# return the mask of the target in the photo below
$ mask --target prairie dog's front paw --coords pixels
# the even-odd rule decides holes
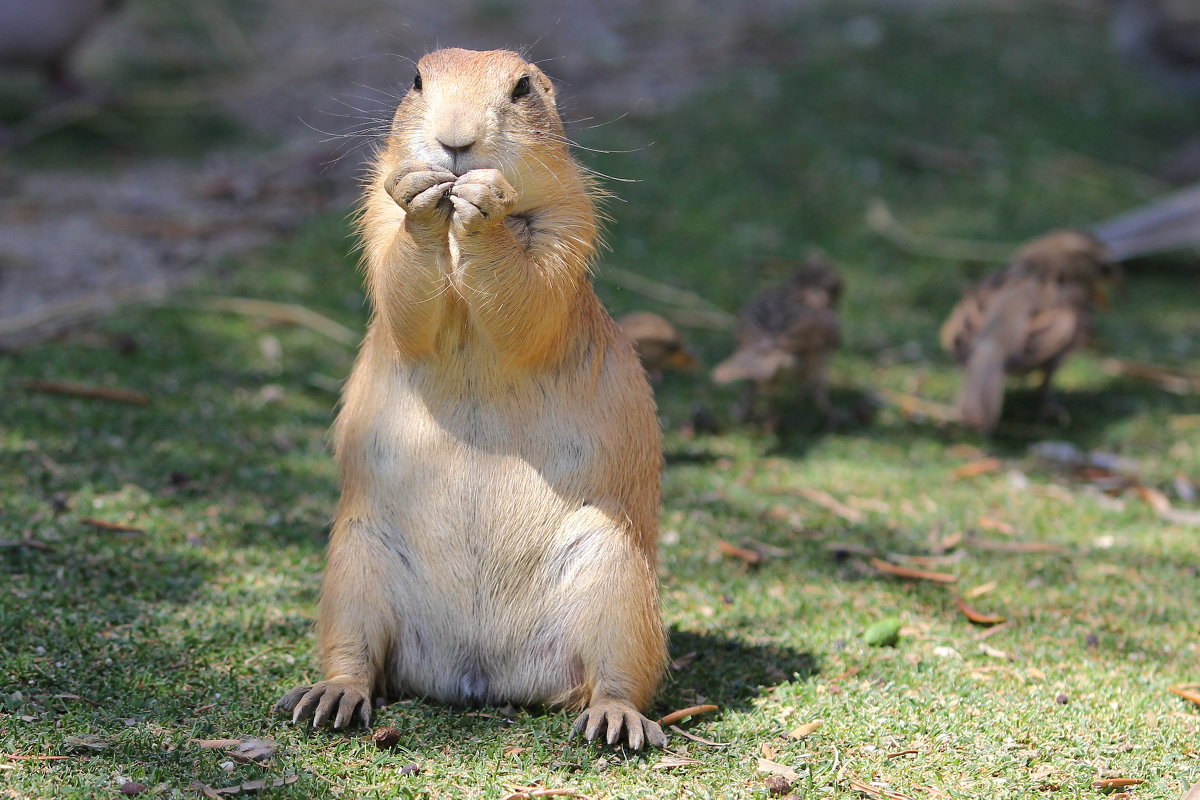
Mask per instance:
[[[426,224],[449,220],[450,206],[443,202],[457,177],[450,172],[428,163],[412,160],[405,160],[387,176],[382,187],[414,222]]]
[[[452,225],[456,233],[469,234],[490,226],[499,225],[514,207],[517,199],[517,194],[513,186],[498,170],[492,169],[470,170],[458,178],[451,189],[449,196],[454,209]]]

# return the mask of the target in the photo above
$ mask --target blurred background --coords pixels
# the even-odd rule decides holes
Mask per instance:
[[[412,76],[415,57],[439,45],[521,48],[558,82],[562,115],[584,164],[606,177],[609,249],[596,270],[597,288],[614,313],[654,310],[677,324],[707,369],[730,351],[736,310],[759,288],[779,281],[806,253],[821,251],[844,276],[842,384],[878,386],[895,363],[920,367],[900,378],[907,392],[949,400],[957,379],[937,345],[937,328],[967,283],[1002,264],[1020,242],[1056,227],[1093,225],[1200,178],[1200,149],[1193,138],[1200,116],[1200,15],[1191,4],[1157,0],[908,0],[612,3],[479,0],[444,2],[217,0],[180,4],[157,0],[3,0],[0,55],[0,345],[11,352],[75,340],[90,322],[138,304],[261,316],[317,313],[333,323],[343,347],[361,331],[366,311],[348,224],[364,163]],[[1101,317],[1098,346],[1134,359],[1179,365],[1197,357],[1197,324],[1183,306],[1197,274],[1191,253],[1178,251],[1138,265],[1117,314]],[[701,372],[660,391],[660,399],[676,422],[729,396],[715,395]],[[350,362],[342,356],[311,379],[335,391]],[[245,298],[290,302],[292,310],[254,308]]]

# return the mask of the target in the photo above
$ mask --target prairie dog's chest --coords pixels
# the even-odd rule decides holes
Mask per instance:
[[[492,386],[464,375],[451,382],[416,369],[395,373],[385,394],[389,402],[379,404],[338,444],[344,458],[359,458],[377,500],[409,514],[425,515],[451,525],[479,519],[480,515],[511,516],[517,506],[536,517],[559,514],[597,482],[602,453],[577,401],[564,400],[562,389],[532,380]]]

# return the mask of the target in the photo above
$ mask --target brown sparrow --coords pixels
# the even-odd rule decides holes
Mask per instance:
[[[696,368],[697,360],[677,330],[664,317],[648,312],[632,312],[616,320],[617,324],[634,345],[644,368],[653,383],[661,381],[663,371],[668,369],[689,370]]]
[[[963,423],[982,431],[993,430],[1001,414],[1006,374],[1022,375],[1037,370],[1043,374],[1039,391],[1042,413],[1046,412],[1052,375],[1074,348],[1084,341],[1089,332],[1094,302],[1103,298],[1102,291],[1119,276],[1119,267],[1101,243],[1083,231],[1059,230],[1040,237],[1020,248],[1009,268],[989,276],[967,290],[941,329],[941,343],[967,371],[957,405]]]
[[[786,283],[765,290],[748,302],[740,312],[737,331],[738,350],[714,368],[712,378],[718,385],[740,380],[748,380],[747,393],[738,416],[747,419],[756,418],[759,398],[772,390],[798,382],[807,383],[819,408],[828,416],[831,410],[826,388],[826,369],[829,359],[839,343],[840,329],[837,307],[843,287],[842,279],[821,257],[812,256],[796,269]]]

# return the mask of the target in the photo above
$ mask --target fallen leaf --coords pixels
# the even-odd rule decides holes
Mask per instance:
[[[1018,541],[993,540],[972,536],[968,536],[965,541],[966,546],[976,549],[998,552],[1027,553],[1067,553],[1066,547],[1052,543],[1033,541],[1026,542]]]
[[[844,520],[853,523],[862,522],[865,518],[864,514],[842,503],[824,491],[810,488],[801,488],[794,490],[803,498],[833,513]]]
[[[719,539],[717,542],[717,549],[722,555],[739,559],[748,565],[755,566],[761,563],[763,559],[762,555],[754,550],[738,546],[724,540]]]
[[[1181,799],[1182,800],[1200,800],[1200,782],[1198,782],[1189,789]]]
[[[961,530],[956,530],[939,539],[936,543],[936,549],[942,551],[948,551],[957,547],[963,541],[963,534]]]
[[[779,776],[794,782],[800,778],[800,774],[790,767],[776,762],[769,759],[761,757],[757,759],[757,767],[758,771],[773,775]]]
[[[769,744],[764,742],[760,748],[762,756],[767,759],[774,759],[777,755],[777,750]]]
[[[798,726],[785,734],[786,738],[796,740],[805,738],[820,728],[822,724],[820,721],[812,721]]]
[[[1177,686],[1169,687],[1169,691],[1195,704],[1200,705],[1200,691],[1198,691],[1191,685],[1183,685]]]
[[[863,640],[869,647],[887,647],[894,646],[899,641],[901,624],[897,618],[888,618],[872,624],[863,634]]]
[[[659,724],[664,727],[675,724],[690,716],[694,716],[713,712],[718,710],[718,705],[704,704],[689,707],[675,711],[667,715],[660,719]]]
[[[1138,785],[1144,783],[1144,779],[1118,778],[1110,778],[1098,780],[1092,782],[1092,787],[1104,791],[1110,791]]]
[[[69,395],[98,399],[133,405],[148,405],[151,401],[150,397],[142,393],[130,390],[65,381],[51,380],[29,380],[18,383],[25,390],[47,393]]]
[[[243,740],[239,739],[218,739],[196,740],[190,740],[197,744],[202,748],[207,749],[224,749],[237,746],[241,744]]]
[[[978,518],[977,523],[980,529],[994,531],[1008,535],[1015,535],[1015,528],[1011,525],[1002,521],[985,515]]]
[[[889,759],[900,757],[908,755],[915,755],[919,753],[919,751],[915,749],[907,749],[905,750],[899,751],[887,754],[886,757]]]
[[[978,476],[998,471],[1003,468],[1003,463],[1000,459],[989,457],[969,462],[954,469],[950,474],[951,480],[955,481]]]
[[[256,739],[252,738],[240,742],[235,749],[227,752],[230,757],[241,763],[265,763],[273,758],[277,743],[270,739]]]
[[[991,615],[983,613],[966,604],[964,600],[960,598],[956,600],[956,604],[959,609],[967,618],[971,622],[975,624],[988,626],[1000,624],[1005,621],[1005,617],[998,615]]]
[[[980,651],[989,657],[1007,660],[1012,660],[1013,658],[1010,654],[1005,651],[993,647],[984,643],[980,643]]]
[[[80,520],[81,524],[87,525],[101,530],[122,533],[145,534],[145,529],[140,527],[102,520],[94,518],[84,518]]]
[[[877,571],[899,577],[917,580],[923,580],[940,583],[953,583],[957,581],[957,577],[951,574],[928,571],[896,565],[878,558],[871,558],[869,562]]]
[[[725,743],[709,740],[698,736],[675,725],[669,725],[669,729],[678,734],[690,740],[704,745],[716,747],[727,747],[731,743]]]
[[[887,798],[890,800],[913,800],[910,796],[904,794],[896,791],[874,786],[866,783],[858,779],[851,777],[849,781],[851,788],[861,793],[867,794],[873,797],[878,797]]]
[[[965,599],[973,599],[992,591],[997,587],[997,582],[993,581],[969,589],[962,594]]]
[[[692,651],[674,660],[670,664],[670,668],[675,671],[681,671],[685,669],[693,663],[698,658],[698,651]]]
[[[261,779],[227,787],[214,788],[198,782],[193,782],[192,788],[202,792],[206,797],[217,798],[244,793],[251,793],[270,788],[276,788],[295,783],[299,780],[299,775],[292,775],[274,779]]]
[[[651,767],[655,769],[670,769],[683,767],[687,767],[703,763],[699,760],[686,757],[676,756],[668,756],[661,759]]]

